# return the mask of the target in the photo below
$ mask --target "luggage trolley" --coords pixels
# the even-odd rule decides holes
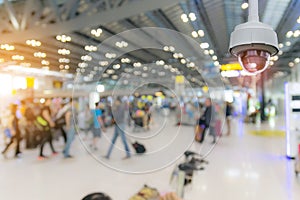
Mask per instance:
[[[206,169],[202,166],[205,164],[209,164],[207,163],[209,162],[201,158],[201,155],[195,152],[190,151],[186,151],[184,154],[185,157],[185,161],[176,166],[172,173],[170,181],[170,183],[173,182],[174,178],[177,178],[176,183],[176,192],[182,199],[184,196],[184,189],[187,185],[192,183],[192,182],[194,171],[198,171]]]

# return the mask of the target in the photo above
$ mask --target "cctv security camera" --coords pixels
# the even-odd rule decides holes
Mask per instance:
[[[258,3],[254,0],[249,0],[249,18],[248,22],[241,24],[236,26],[234,30],[231,34],[229,52],[234,56],[238,57],[239,62],[244,69],[245,70],[251,73],[257,74],[265,70],[269,66],[270,57],[275,55],[279,52],[278,45],[278,41],[276,32],[269,25],[259,22],[258,15]]]
[[[277,36],[275,32],[268,25],[258,22],[252,21],[236,26],[235,30],[232,32],[230,40],[230,47],[229,49],[230,53],[237,57],[242,67],[247,71],[251,73],[257,73],[261,72],[267,68],[270,60],[270,57],[275,55],[279,52],[278,45]]]

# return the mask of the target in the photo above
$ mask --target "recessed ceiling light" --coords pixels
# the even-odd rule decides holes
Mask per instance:
[[[200,47],[203,49],[209,48],[209,44],[205,42],[206,43],[200,43]]]
[[[279,48],[283,48],[285,46],[281,43],[278,44]]]
[[[249,5],[247,2],[244,2],[241,6],[242,9],[247,9]]]
[[[289,62],[288,66],[289,64],[289,67],[293,67],[294,65],[294,63],[293,62]]]
[[[189,13],[189,17],[191,21],[195,21],[197,19],[195,13]]]
[[[14,60],[24,60],[24,56],[18,55],[13,55],[12,58]]]
[[[198,30],[198,34],[200,37],[204,37],[205,34],[203,30]]]
[[[1,44],[1,49],[4,50],[11,51],[15,49],[16,48],[12,45],[6,44]]]
[[[289,31],[286,33],[286,37],[289,38],[293,36],[293,31]]]
[[[198,37],[198,33],[195,31],[194,31],[191,33],[192,37],[197,38]]]

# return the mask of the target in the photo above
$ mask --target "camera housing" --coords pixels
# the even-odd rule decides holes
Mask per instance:
[[[234,30],[231,34],[230,41],[229,52],[233,55],[237,57],[243,69],[251,73],[259,73],[265,70],[269,66],[270,57],[275,55],[279,52],[278,45],[278,41],[276,32],[268,25],[262,23],[258,21],[250,21],[236,26]]]

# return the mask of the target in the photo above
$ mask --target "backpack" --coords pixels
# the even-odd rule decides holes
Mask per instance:
[[[50,128],[49,124],[43,117],[39,115],[39,117],[38,115],[34,121],[34,124],[39,131],[46,131],[50,130]]]
[[[135,150],[137,154],[142,154],[146,152],[146,149],[144,145],[140,143],[136,142],[135,141],[132,145]]]

